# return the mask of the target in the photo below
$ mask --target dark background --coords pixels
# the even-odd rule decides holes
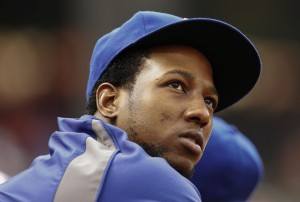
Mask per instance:
[[[253,41],[261,55],[263,66],[261,77],[255,89],[244,99],[240,103],[217,115],[235,125],[253,141],[261,155],[264,162],[265,170],[263,181],[251,198],[252,201],[300,201],[300,138],[299,115],[300,111],[299,98],[299,80],[300,20],[299,3],[295,0],[259,0],[245,1],[231,0],[223,1],[211,0],[207,1],[193,0],[141,0],[71,1],[63,0],[41,1],[11,1],[1,1],[0,13],[0,169],[10,175],[14,175],[29,166],[32,159],[38,155],[48,153],[47,144],[50,135],[57,129],[56,120],[57,116],[68,117],[78,117],[85,113],[85,90],[89,66],[89,62],[95,42],[100,36],[121,24],[139,10],[150,10],[166,12],[184,17],[205,17],[216,18],[227,22],[237,27],[242,31]]]

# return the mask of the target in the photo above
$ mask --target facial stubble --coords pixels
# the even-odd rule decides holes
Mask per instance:
[[[132,122],[131,123],[130,127],[129,125],[126,131],[128,135],[129,140],[136,143],[137,144],[143,148],[146,153],[152,157],[160,157],[165,159],[171,167],[172,167],[183,176],[187,178],[191,177],[192,176],[194,172],[195,166],[190,170],[184,169],[184,166],[178,166],[172,159],[168,158],[167,153],[169,152],[167,147],[164,146],[158,143],[146,142],[142,139],[141,134],[140,134],[136,131],[134,126],[141,127],[143,127],[143,121],[141,121],[137,122],[135,114],[138,110],[134,108],[134,102],[131,98],[131,96],[130,96],[128,101],[129,111],[129,122]],[[158,134],[154,134],[152,135],[156,135]]]

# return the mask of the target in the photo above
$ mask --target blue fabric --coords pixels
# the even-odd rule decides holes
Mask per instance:
[[[121,129],[106,124],[99,120],[109,134],[114,143],[116,150],[109,160],[104,176],[100,183],[98,192],[95,201],[120,201],[124,202],[153,201],[160,201],[164,202],[173,201],[182,201],[184,202],[201,201],[199,192],[193,184],[187,179],[183,177],[177,172],[162,158],[154,158],[147,155],[141,147],[134,143],[127,140],[127,135]],[[0,202],[48,202],[53,201],[55,195],[58,187],[70,162],[85,151],[85,142],[88,137],[97,137],[91,128],[91,124],[94,117],[90,116],[84,116],[79,119],[59,119],[59,130],[52,135],[49,142],[49,146],[50,154],[36,158],[32,164],[31,167],[0,185]],[[75,193],[83,190],[74,190]]]
[[[199,190],[202,196],[202,200],[206,202],[227,202],[246,201],[250,196],[262,178],[263,172],[263,165],[262,160],[257,150],[252,142],[234,126],[227,123],[220,118],[214,117],[214,123],[212,133],[200,162],[196,165],[195,173],[191,179],[191,180]]]
[[[86,93],[87,101],[89,98],[92,90],[96,82],[113,60],[124,50],[132,46],[139,47],[169,44],[179,44],[191,46],[201,51],[209,60],[212,65],[214,73],[214,80],[220,99],[216,112],[219,111],[235,103],[249,92],[253,87],[258,79],[261,69],[261,62],[257,50],[248,38],[244,34],[234,27],[224,22],[218,20],[207,18],[193,18],[187,19],[164,13],[147,11],[140,11],[119,27],[115,29],[98,40],[95,46],[90,63],[90,71]]]

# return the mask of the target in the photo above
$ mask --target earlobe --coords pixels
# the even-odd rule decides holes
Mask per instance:
[[[116,104],[116,100],[118,96],[119,91],[118,90],[116,87],[109,83],[102,83],[98,88],[96,94],[96,98],[97,108],[100,113],[103,117],[111,119],[116,117],[117,115],[118,107]]]

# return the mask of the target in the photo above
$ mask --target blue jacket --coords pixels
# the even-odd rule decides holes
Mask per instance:
[[[263,177],[264,168],[262,159],[253,142],[233,125],[232,125],[217,117],[214,117],[213,122],[213,129],[209,140],[206,146],[204,154],[198,164],[196,165],[194,174],[190,179],[195,185],[201,193],[202,200],[206,202],[239,202],[248,201]]]
[[[201,201],[199,192],[191,182],[176,171],[162,158],[156,157],[151,157],[138,145],[128,140],[126,133],[120,129],[106,123],[92,116],[85,115],[79,119],[58,118],[59,131],[53,133],[49,142],[49,155],[37,157],[29,168],[0,185],[0,202],[78,202],[102,201],[113,202],[124,202],[159,201],[163,202],[176,201],[184,202]]]

